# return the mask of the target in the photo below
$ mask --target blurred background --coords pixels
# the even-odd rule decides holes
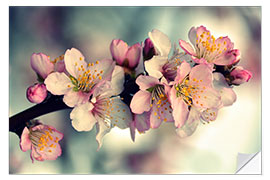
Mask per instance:
[[[252,79],[247,83],[234,88],[237,95],[237,100],[232,106],[221,109],[216,121],[206,125],[201,124],[192,136],[182,139],[178,138],[174,130],[174,125],[169,123],[163,123],[161,127],[155,130],[151,130],[143,134],[136,133],[136,142],[131,141],[129,129],[123,130],[115,128],[105,136],[102,148],[97,152],[97,144],[95,140],[95,129],[89,132],[77,132],[72,128],[69,117],[70,110],[64,110],[45,115],[39,118],[44,124],[49,124],[54,126],[66,136],[60,142],[63,152],[57,160],[41,162],[37,161],[33,163],[30,158],[30,151],[24,152],[20,151],[18,135],[9,132],[9,173],[14,174],[147,174],[214,173],[235,173],[238,153],[254,153],[260,151],[261,147],[261,7],[255,7],[10,7],[9,14],[9,117],[34,105],[26,99],[26,88],[36,82],[36,76],[30,65],[31,54],[40,52],[49,55],[52,59],[64,54],[65,50],[74,47],[82,51],[87,59],[94,59],[111,58],[109,47],[112,39],[117,38],[124,40],[130,45],[145,40],[152,29],[158,29],[168,35],[172,42],[178,44],[179,38],[188,41],[188,31],[193,26],[205,25],[215,37],[228,36],[241,52],[241,60],[239,64],[253,73]]]

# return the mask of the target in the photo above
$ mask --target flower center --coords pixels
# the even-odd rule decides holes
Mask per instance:
[[[198,58],[203,58],[207,60],[208,62],[212,62],[214,58],[216,58],[223,54],[223,53],[227,51],[227,41],[225,40],[221,43],[220,41],[222,41],[223,37],[220,37],[216,40],[214,36],[210,36],[210,32],[203,32],[199,37],[197,33],[196,48],[196,53]],[[218,40],[218,43],[215,42],[217,42]]]
[[[202,103],[206,98],[207,100],[207,94],[205,94],[206,90],[205,92],[206,88],[205,85],[201,84],[204,81],[195,78],[191,79],[190,80],[188,75],[181,83],[174,85],[174,87],[176,90],[176,96],[182,98],[187,105],[192,106],[195,104],[198,106],[204,107],[203,106],[205,105]]]
[[[56,148],[56,144],[58,143],[59,139],[58,137],[53,138],[52,135],[53,132],[52,129],[48,128],[48,129],[44,131],[40,130],[32,131],[30,128],[30,132],[29,136],[31,141],[35,148],[39,149],[40,151],[44,151],[46,150],[47,152],[51,152],[54,150],[51,148]]]
[[[94,66],[95,64],[99,64],[99,61],[94,62],[96,63],[89,63],[86,68],[82,65],[79,67],[78,67],[78,71],[81,72],[79,75],[78,79],[73,78],[75,77],[70,77],[71,81],[75,86],[73,89],[75,91],[79,91],[88,92],[96,85],[99,80],[102,80],[102,74],[105,72],[102,70],[99,71],[93,68]],[[76,63],[75,61],[75,66],[78,66],[77,61]],[[91,66],[92,68],[90,68]]]

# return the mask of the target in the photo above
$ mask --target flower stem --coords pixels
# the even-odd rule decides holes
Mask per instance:
[[[48,113],[60,110],[66,109],[70,109],[70,107],[66,106],[64,102],[63,101],[63,96],[59,96],[51,95],[45,102],[38,104],[27,109],[9,118],[9,131],[16,133],[19,137],[20,137],[23,130],[26,125],[27,122],[33,119]]]

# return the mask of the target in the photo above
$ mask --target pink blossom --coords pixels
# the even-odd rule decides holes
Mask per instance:
[[[123,41],[119,39],[115,39],[111,42],[110,49],[113,58],[116,62],[119,65],[127,68],[133,70],[138,66],[140,60],[141,54],[141,47],[140,43],[137,43],[129,47],[126,42]]]
[[[40,103],[44,101],[44,100],[47,96],[47,90],[45,85],[43,84],[41,84],[37,83],[33,85],[29,87],[28,87],[26,95],[28,100],[32,103]]]
[[[201,26],[196,28],[192,27],[189,32],[189,39],[191,43],[191,44],[183,40],[179,40],[179,43],[182,49],[186,52],[192,56],[193,60],[197,63],[207,62],[207,63],[219,65],[230,65],[235,63],[239,61],[240,59],[240,51],[237,49],[233,49],[234,45],[228,37],[220,37],[217,39],[212,35],[211,37],[211,33],[204,26]]]
[[[65,66],[67,73],[61,72],[63,73],[57,72],[51,73],[45,80],[46,87],[52,94],[57,95],[64,95],[63,101],[70,107],[74,107],[75,105],[80,104],[87,102],[89,98],[93,92],[93,90],[101,84],[106,80],[111,79],[111,77],[115,64],[112,60],[108,59],[104,59],[100,61],[91,62],[87,64],[82,54],[78,49],[72,48],[71,50],[67,50],[64,57]]]
[[[184,61],[180,66],[177,71],[177,75],[173,83],[172,81],[171,83],[173,86],[170,91],[169,96],[173,111],[172,114],[174,118],[176,127],[181,128],[191,116],[192,118],[199,117],[200,112],[205,111],[203,110],[219,107],[221,106],[221,98],[218,92],[213,88],[212,81],[213,80],[212,71],[208,66],[204,64],[198,65],[192,68],[191,68],[189,64]],[[191,113],[191,109],[195,109],[192,115]]]
[[[173,120],[171,112],[172,112],[171,106],[168,100],[167,95],[167,89],[166,80],[163,81],[165,82],[160,82],[158,79],[151,76],[147,76],[141,75],[136,79],[136,83],[139,85],[140,89],[133,97],[131,101],[130,107],[132,112],[136,114],[142,114],[144,113],[144,117],[135,116],[135,120],[136,126],[139,122],[141,124],[140,120],[138,120],[138,118],[142,118],[146,120],[147,120],[146,116],[149,116],[150,120],[150,127],[153,128],[158,128],[162,122],[163,121],[172,122]],[[141,126],[137,126],[138,130],[141,131],[145,131],[145,127],[147,130],[147,126],[142,128],[139,127]],[[145,112],[149,112],[151,114],[145,113]]]
[[[33,163],[35,159],[39,161],[50,160],[55,160],[56,158],[62,154],[61,148],[58,142],[63,138],[63,134],[55,129],[54,127],[41,124],[28,128],[26,126],[24,129],[21,136],[20,145],[21,150],[25,152],[26,151],[31,150],[31,152],[30,156],[32,160]]]
[[[231,83],[235,85],[239,85],[243,83],[248,82],[251,77],[252,77],[252,73],[240,66],[236,66],[232,71],[230,74],[231,79],[232,77]]]

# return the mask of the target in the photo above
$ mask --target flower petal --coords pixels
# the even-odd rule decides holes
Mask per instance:
[[[183,61],[180,66],[179,66],[177,70],[177,74],[174,81],[178,83],[181,82],[182,82],[183,79],[190,73],[191,69],[190,64],[185,61]]]
[[[30,139],[29,136],[29,131],[27,127],[25,127],[22,133],[20,140],[20,146],[21,150],[25,152],[26,151],[31,149],[31,144],[32,144]]]
[[[240,51],[237,49],[232,49],[234,50],[227,51],[222,55],[213,61],[215,63],[213,64],[222,65],[230,65],[235,63],[240,60]]]
[[[188,35],[190,42],[194,45],[192,46],[196,46],[196,42],[197,36],[196,37],[197,33],[197,29],[194,27],[192,27],[189,32]]]
[[[183,40],[179,40],[179,44],[182,49],[187,53],[193,56],[196,56],[196,53],[190,43],[187,42]]]
[[[52,73],[46,78],[44,82],[48,91],[55,95],[62,95],[66,93],[74,86],[71,81],[67,76],[65,73],[53,72],[55,73]]]
[[[115,95],[119,95],[124,89],[124,80],[125,82],[124,69],[120,66],[118,66],[116,65],[112,74],[111,84],[113,92]]]
[[[44,79],[54,70],[54,65],[45,54],[41,53],[33,53],[31,57],[31,65],[32,69]]]
[[[221,73],[213,73],[214,80],[213,83],[214,87],[219,93],[221,97],[221,100],[223,104],[223,106],[229,106],[233,104],[236,100],[236,95],[232,88],[228,85],[224,77]]]
[[[167,56],[167,58],[170,52],[171,46],[171,42],[169,38],[163,33],[160,31],[156,29],[155,29],[148,33],[148,34],[150,38],[153,43],[155,48],[158,52],[159,55],[162,56]]]
[[[158,100],[154,100],[152,106],[151,112],[150,121],[151,128],[158,128],[162,122],[162,121],[169,122],[173,122],[174,120],[172,114],[172,110],[171,105],[168,100],[168,99],[164,97]]]
[[[97,152],[101,147],[103,142],[103,138],[106,134],[110,132],[111,128],[111,125],[109,124],[106,123],[108,122],[104,122],[103,119],[99,119],[97,124],[96,125],[96,140],[98,144]]]
[[[110,98],[112,105],[110,111],[111,122],[112,126],[116,126],[120,128],[120,129],[124,129],[129,127],[129,125],[132,121],[132,115],[130,110],[128,106],[122,101],[120,97],[112,97],[114,98]]]
[[[212,83],[213,77],[211,69],[205,64],[201,64],[192,68],[190,72],[190,79],[189,83],[192,85],[199,85],[200,87],[207,86],[212,86]]]
[[[217,108],[221,106],[222,104],[221,97],[219,93],[215,89],[208,87],[204,89],[202,88],[197,90],[198,92],[194,95],[192,97],[193,104],[198,108]]]
[[[199,113],[195,108],[191,108],[190,112],[189,113],[188,118],[184,125],[181,127],[176,129],[176,132],[178,136],[182,138],[192,135],[196,129],[199,123]]]
[[[144,62],[145,64],[145,68],[149,75],[155,77],[155,78],[159,78],[163,76],[162,71],[163,73],[163,69],[162,68],[167,61],[168,63],[168,57],[164,56],[153,56],[153,58],[149,60]]]
[[[161,124],[163,120],[164,119],[159,118],[161,117],[157,115],[157,112],[152,109],[150,117],[150,127],[156,129],[154,128],[158,128]]]
[[[130,126],[130,133],[132,141],[135,142],[135,136],[136,132],[135,121],[134,120],[130,123],[129,128]]]
[[[153,87],[158,84],[160,84],[158,79],[154,77],[150,76],[143,75],[139,75],[141,76],[137,77],[136,82],[136,84],[138,84],[141,90],[145,91],[149,88]]]
[[[87,65],[84,59],[84,57],[82,53],[78,50],[75,48],[71,48],[73,49],[68,49],[65,53],[64,57],[65,67],[68,73],[77,79],[79,76],[83,74],[82,68],[87,69]]]
[[[147,111],[149,112],[145,112],[141,114],[135,114],[134,117],[135,126],[140,133],[141,131],[141,133],[146,131],[150,129],[150,119],[151,111]]]
[[[88,131],[92,130],[92,129],[96,122],[97,122],[95,118],[91,112],[91,111],[93,108],[94,107],[92,103],[86,102],[88,103],[85,103],[75,107],[71,112],[70,114],[70,118],[72,121],[72,126],[78,131]]]
[[[63,100],[66,105],[70,107],[73,107],[80,104],[86,103],[88,101],[91,94],[87,93],[85,93],[81,91],[76,92],[71,89],[69,91],[65,93]]]
[[[141,47],[140,43],[137,43],[132,46],[130,47],[129,48],[126,54],[126,58],[128,59],[128,67],[132,69],[136,68],[139,63],[140,58],[141,54]]]
[[[151,107],[150,108],[151,97],[151,93],[146,91],[139,90],[133,97],[130,104],[131,111],[136,114],[143,114],[141,113],[149,111]]]
[[[171,88],[170,94],[170,98],[171,104],[173,111],[172,109],[172,114],[175,121],[175,125],[178,129],[179,128],[184,125],[184,124],[188,117],[189,112],[187,104],[181,99],[183,98],[177,97],[176,96],[176,92],[175,88]]]
[[[101,61],[97,61],[94,63],[89,67],[90,73],[91,75],[93,80],[95,80],[95,84],[102,81],[103,80],[109,80],[110,82],[115,66],[115,62],[113,60],[109,59],[102,59]]]

